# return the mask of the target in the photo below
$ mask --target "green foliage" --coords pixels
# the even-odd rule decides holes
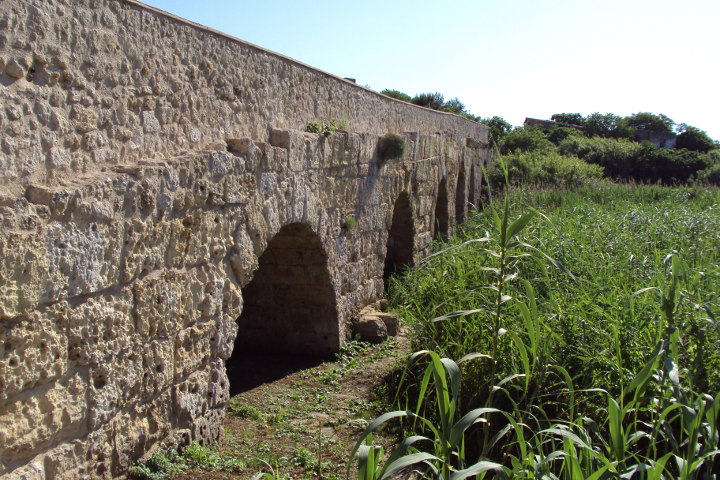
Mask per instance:
[[[567,139],[558,145],[558,153],[565,155],[574,155],[587,162],[598,165],[604,168],[605,175],[612,178],[631,178],[634,160],[639,157],[642,148],[639,144],[626,139],[588,138],[575,136]]]
[[[380,138],[378,149],[378,157],[381,162],[393,159],[400,159],[403,157],[405,150],[405,140],[401,137],[393,133],[389,133]]]
[[[463,114],[465,111],[465,105],[456,97],[444,103],[440,109],[442,111],[453,113],[459,115]]]
[[[697,180],[702,184],[709,185],[720,186],[720,161],[716,161],[716,162],[706,168],[702,170],[697,173]]]
[[[548,140],[541,129],[532,127],[530,128],[519,127],[508,133],[504,138],[501,151],[506,153],[527,152],[543,152],[550,151],[553,147],[552,143]]]
[[[572,128],[559,126],[550,129],[547,133],[547,137],[555,146],[559,145],[562,141],[574,136],[582,136],[582,131]]]
[[[348,126],[347,124],[347,120],[340,121],[331,119],[322,119],[318,122],[309,122],[306,127],[306,131],[311,133],[315,133],[322,134],[325,138],[336,132],[340,130],[347,130]]]
[[[554,152],[541,153],[531,152],[527,153],[515,153],[504,157],[508,167],[508,178],[511,185],[556,187],[565,188],[574,188],[598,182],[602,179],[603,169],[599,166],[590,164],[573,156],[564,156]],[[487,171],[489,187],[494,191],[501,189],[505,183],[504,173],[498,165],[495,165]]]
[[[411,102],[412,98],[408,95],[404,93],[397,90],[385,89],[380,92],[380,93],[387,96],[404,101],[409,102]]]
[[[592,137],[596,136],[608,138],[630,138],[631,132],[621,117],[610,113],[605,114],[593,113],[587,117],[584,124],[585,128],[585,132],[588,137]]]
[[[256,420],[262,420],[262,414],[261,410],[256,407],[243,402],[236,398],[232,398],[229,403],[228,408],[232,414],[240,418]]]
[[[493,204],[472,220],[462,233],[401,280],[391,279],[390,301],[413,327],[413,346],[425,350],[411,357],[405,375],[410,385],[399,397],[400,409],[377,418],[356,446],[356,451],[375,452],[362,470],[368,479],[390,478],[389,469],[410,465],[427,478],[463,478],[477,474],[506,478],[708,478],[718,450],[718,416],[720,412],[720,326],[717,322],[720,270],[713,259],[720,258],[718,191],[624,186],[562,194],[553,190],[516,197],[512,205],[533,204],[545,209],[544,216],[525,208]],[[401,420],[407,435],[384,464],[369,434],[384,423]],[[425,358],[424,371],[414,368]],[[501,169],[509,178],[509,166]]]
[[[203,447],[196,442],[192,442],[180,450],[176,447],[156,450],[147,461],[138,463],[130,468],[130,477],[139,480],[165,480],[188,471],[195,470],[223,471],[232,472],[240,470],[246,466],[243,461],[232,455],[225,455],[216,447]]]
[[[583,126],[585,123],[585,118],[579,113],[561,113],[557,114],[553,114],[550,119],[558,123],[565,124]]]
[[[697,128],[691,126],[687,126],[684,131],[677,136],[676,147],[677,149],[683,148],[694,151],[702,152],[704,153],[717,148],[714,141],[703,131]]]
[[[345,230],[350,231],[354,229],[357,225],[357,221],[354,216],[350,215],[345,218],[344,225]]]
[[[512,129],[512,125],[501,117],[497,116],[492,116],[494,117],[479,119],[480,122],[489,127],[490,131],[491,142],[494,141],[499,146],[501,145],[504,138]]]
[[[411,99],[411,103],[424,107],[429,108],[436,110],[440,110],[444,103],[444,96],[438,92],[433,93],[424,93],[416,95]]]
[[[675,124],[673,120],[663,114],[657,115],[647,112],[640,112],[627,117],[626,120],[629,127],[635,130],[663,131],[670,132],[672,131]]]
[[[685,182],[702,170],[714,164],[714,159],[711,153],[705,154],[684,149],[678,150],[670,150],[658,148],[648,142],[638,143],[623,139],[609,139],[597,137],[593,138],[572,137],[560,143],[558,150],[562,155],[575,155],[586,162],[603,166],[605,176],[616,179],[634,180],[640,182],[659,182],[670,184]]]

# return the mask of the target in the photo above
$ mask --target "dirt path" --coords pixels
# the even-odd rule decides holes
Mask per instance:
[[[401,367],[409,348],[407,339],[402,335],[378,347],[349,341],[337,360],[309,365],[299,358],[256,357],[254,363],[247,365],[247,373],[243,375],[245,385],[230,387],[234,390],[244,390],[231,398],[225,422],[225,441],[221,448],[222,456],[239,460],[240,468],[234,472],[195,472],[177,477],[185,480],[250,479],[260,471],[268,472],[276,479],[320,479],[331,480],[345,478],[349,452],[368,423],[388,407],[381,406],[381,398],[387,398],[386,376]],[[376,435],[373,443],[380,444],[389,442],[388,438]],[[282,372],[282,377],[273,380],[274,372]]]

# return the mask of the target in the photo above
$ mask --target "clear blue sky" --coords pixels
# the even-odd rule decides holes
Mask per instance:
[[[706,131],[713,138],[720,141],[720,0],[447,0],[443,2],[376,0],[294,0],[147,0],[148,4],[340,76],[356,78],[358,83],[379,91],[388,87],[410,94],[439,91],[448,100],[457,96],[471,113],[485,117],[498,115],[519,126],[525,117],[548,118],[554,113],[614,113],[623,116],[642,111],[666,114],[677,123],[687,123]]]

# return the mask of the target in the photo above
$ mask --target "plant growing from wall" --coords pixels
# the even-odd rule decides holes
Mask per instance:
[[[340,120],[335,120],[331,118],[321,119],[317,122],[309,122],[306,126],[306,132],[321,134],[326,137],[340,130],[347,130],[348,126],[348,119],[344,117]]]
[[[354,229],[357,225],[357,221],[355,217],[353,215],[349,215],[345,218],[344,225],[345,230],[350,231]]]
[[[378,150],[378,157],[381,162],[394,159],[400,159],[403,157],[405,150],[405,142],[403,138],[396,134],[392,133],[388,133],[380,139]]]

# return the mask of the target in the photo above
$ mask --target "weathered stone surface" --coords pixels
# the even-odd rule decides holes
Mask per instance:
[[[388,333],[386,325],[378,316],[366,314],[356,320],[354,324],[354,331],[359,336],[362,341],[378,344],[383,342],[388,338]]]
[[[444,216],[449,233],[467,208],[462,199],[479,198],[481,163],[489,159],[486,127],[465,119],[399,102],[266,51],[173,18],[129,0],[57,1],[3,0],[0,4],[0,71],[5,80],[0,95],[0,478],[111,478],[124,475],[131,464],[157,446],[176,437],[205,443],[220,440],[229,387],[233,352],[251,347],[321,353],[335,352],[352,333],[355,313],[382,295],[384,268],[411,263],[428,252],[437,218]],[[376,154],[380,137],[389,131],[405,132],[406,157],[380,164]],[[361,317],[376,342],[397,331],[395,316],[367,309]],[[347,130],[327,136],[305,132],[306,123],[341,116],[347,119]],[[439,184],[445,187],[445,203],[438,202]]]

